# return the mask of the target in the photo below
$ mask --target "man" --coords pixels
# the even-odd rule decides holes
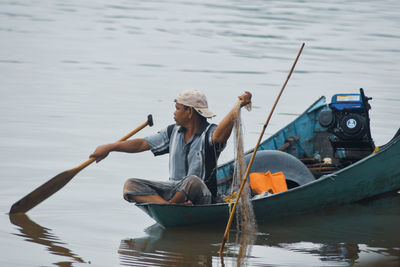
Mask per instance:
[[[89,156],[98,162],[103,159],[112,151],[135,153],[150,150],[156,155],[169,154],[170,181],[166,182],[151,181],[133,178],[126,181],[123,191],[125,199],[130,202],[146,203],[205,204],[215,203],[217,193],[216,170],[218,157],[224,148],[233,128],[234,107],[218,125],[208,123],[207,119],[215,116],[208,108],[208,103],[206,97],[202,92],[195,90],[186,90],[177,96],[175,100],[175,107],[174,118],[176,123],[169,126],[155,135],[100,146]],[[251,93],[247,92],[239,96],[240,108],[251,103]]]

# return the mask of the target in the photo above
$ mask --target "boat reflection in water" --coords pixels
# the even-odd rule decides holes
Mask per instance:
[[[151,265],[160,266],[169,266],[171,263],[181,265],[192,265],[197,262],[199,266],[212,266],[212,261],[218,254],[218,247],[221,237],[222,228],[195,228],[163,229],[159,224],[155,224],[145,230],[147,236],[140,238],[122,240],[119,250],[121,264],[128,265],[133,265],[145,262]]]
[[[62,267],[72,266],[74,262],[75,263],[85,263],[85,261],[67,248],[67,244],[61,242],[59,238],[53,234],[51,229],[42,226],[36,223],[30,219],[27,215],[23,214],[10,214],[9,218],[11,223],[17,226],[20,233],[15,235],[23,237],[27,241],[39,244],[45,246],[50,253],[55,255],[62,256],[69,258],[70,260],[54,263],[54,265]]]
[[[267,264],[292,266],[298,264],[313,266],[328,264],[332,266],[347,266],[351,264],[366,266],[396,266],[400,260],[400,244],[398,226],[400,222],[400,193],[390,193],[379,197],[313,214],[297,216],[286,219],[258,225],[258,233],[248,258],[242,260],[243,265],[258,266]],[[141,263],[145,263],[155,266],[185,265],[208,266],[236,266],[240,263],[237,258],[239,251],[235,237],[235,231],[231,230],[231,240],[226,244],[227,252],[222,261],[218,255],[218,251],[223,235],[223,227],[193,227],[165,229],[156,224],[146,229],[147,236],[140,238],[122,240],[118,251],[122,265],[134,266]],[[291,256],[287,257],[289,251]],[[287,255],[282,257],[278,255]]]

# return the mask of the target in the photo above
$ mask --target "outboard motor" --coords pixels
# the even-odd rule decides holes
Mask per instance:
[[[338,159],[343,164],[347,163],[350,164],[359,160],[374,152],[375,146],[371,136],[370,127],[369,110],[371,107],[368,102],[373,98],[366,97],[362,88],[360,90],[360,94],[337,94],[332,97],[332,101],[329,105],[329,109],[321,111],[319,119],[320,126],[327,128],[327,131],[332,134],[329,139],[334,151],[334,157]]]

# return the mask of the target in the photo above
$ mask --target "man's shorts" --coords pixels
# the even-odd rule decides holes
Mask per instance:
[[[178,192],[182,192],[185,196],[185,202],[189,200],[195,205],[211,204],[212,199],[212,195],[210,191],[203,181],[198,177],[194,175],[191,175],[186,177],[179,181],[169,181],[165,182],[157,181],[151,181],[143,179],[132,178],[127,180],[125,184],[125,188],[129,190],[124,192],[124,198],[130,202],[129,196],[136,196],[159,195],[164,199],[168,201]]]

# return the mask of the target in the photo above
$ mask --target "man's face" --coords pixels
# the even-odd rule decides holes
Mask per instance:
[[[190,108],[185,108],[185,106],[181,104],[177,103],[176,102],[175,107],[176,109],[174,113],[174,120],[175,120],[177,125],[183,126],[189,119],[190,121]]]

